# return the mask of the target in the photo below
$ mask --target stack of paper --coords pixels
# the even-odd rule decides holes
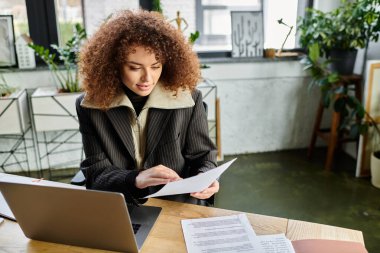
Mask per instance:
[[[251,226],[246,215],[244,214],[237,214],[239,215],[234,215],[219,217],[183,220],[181,221],[187,249],[188,253],[227,252],[241,252],[264,253],[295,253],[291,242],[286,238],[284,234],[257,236]]]
[[[284,234],[266,235],[257,236],[247,218],[246,214],[234,215],[219,217],[182,220],[182,226],[187,249],[188,253],[203,253],[226,252],[230,253],[237,252],[241,253],[245,252],[254,253],[368,253],[363,244],[357,242],[317,239],[310,239],[290,241]]]

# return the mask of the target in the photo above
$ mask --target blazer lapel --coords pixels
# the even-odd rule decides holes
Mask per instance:
[[[131,117],[130,113],[126,107],[117,107],[106,111],[106,113],[112,124],[114,128],[120,137],[123,143],[127,149],[131,157],[135,158],[135,151],[133,138],[132,134],[132,130],[130,124],[130,117]]]
[[[166,110],[151,108],[149,112],[149,119],[147,133],[146,146],[146,150],[145,161],[146,161],[156,147],[165,129],[171,114],[172,114],[172,110]]]

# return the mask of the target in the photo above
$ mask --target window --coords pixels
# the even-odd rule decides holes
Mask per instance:
[[[280,48],[290,28],[280,24],[276,21],[282,18],[285,23],[293,27],[292,32],[283,48],[290,49],[297,47],[296,38],[296,24],[298,16],[303,15],[306,6],[311,4],[309,0],[288,0],[284,1],[274,0],[196,0],[196,28],[201,34],[199,39],[196,43],[195,48],[198,52],[227,51],[231,51],[231,11],[258,11],[262,10],[264,14],[264,33],[265,39],[264,44],[264,48]]]
[[[83,21],[82,8],[81,0],[56,0],[56,13],[57,17],[58,29],[59,44],[64,45],[73,35],[73,26],[77,23],[83,25]]]
[[[58,38],[61,38],[62,43],[72,36],[72,28],[67,28],[75,22],[83,23],[82,6],[81,0],[2,0],[0,3],[0,14],[7,15],[13,15],[16,37],[23,33],[29,34],[35,44],[38,44],[48,48],[52,44],[59,44]],[[43,62],[37,57],[37,64],[41,64]],[[57,23],[59,24],[59,28],[57,27]]]
[[[249,11],[251,10],[256,11],[262,9],[261,0],[196,0],[196,25],[197,29],[200,33],[200,37],[195,46],[196,51],[231,51],[231,19],[230,12],[240,10]]]
[[[295,37],[296,28],[298,5],[298,0],[288,0],[284,1],[272,0],[264,0],[264,35],[265,39],[264,44],[264,48],[274,48],[279,49],[284,41],[290,29],[284,25],[279,24],[277,21],[281,19],[288,25],[293,27],[292,31],[283,48],[290,49],[296,47],[296,35]]]
[[[20,35],[24,33],[29,34],[29,30],[27,12],[26,7],[25,0],[2,0],[0,3],[0,15],[13,15],[14,31],[16,39],[19,35]]]

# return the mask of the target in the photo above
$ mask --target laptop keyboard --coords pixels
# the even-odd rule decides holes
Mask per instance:
[[[132,227],[133,229],[135,235],[141,226],[141,224],[138,224],[132,223]]]
[[[141,224],[136,223],[132,223],[132,227],[134,232],[135,235],[141,226]],[[128,212],[131,214],[133,210],[136,206],[132,205],[127,203]]]

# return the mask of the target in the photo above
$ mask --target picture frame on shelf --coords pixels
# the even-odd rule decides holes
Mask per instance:
[[[264,47],[264,38],[263,15],[263,11],[231,11],[231,33],[232,53],[232,57],[263,57]]]
[[[15,38],[13,20],[13,16],[11,15],[0,15],[0,67],[13,67],[17,66],[17,61],[15,45]]]

